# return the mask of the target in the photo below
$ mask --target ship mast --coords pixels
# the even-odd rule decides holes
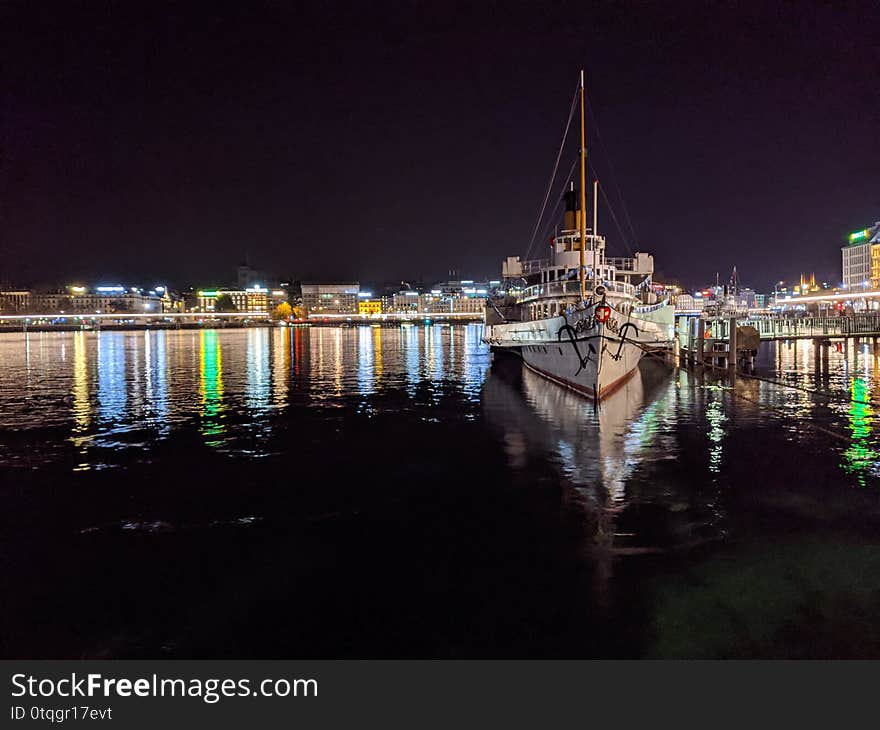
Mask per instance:
[[[580,75],[580,112],[581,116],[580,157],[580,229],[579,276],[581,301],[586,299],[585,262],[586,230],[586,203],[585,192],[586,162],[585,129],[584,73],[582,68]],[[594,254],[594,269],[596,264]]]
[[[593,292],[596,292],[599,282],[598,236],[597,217],[598,205],[598,180],[594,178],[593,187],[593,216],[592,239],[593,261]]]

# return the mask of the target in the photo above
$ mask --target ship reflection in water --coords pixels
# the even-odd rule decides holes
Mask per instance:
[[[511,469],[527,469],[531,461],[559,467],[560,512],[581,525],[582,553],[595,572],[596,603],[606,605],[615,562],[619,557],[655,554],[673,550],[684,550],[723,536],[717,489],[705,482],[656,478],[666,462],[678,459],[677,418],[683,399],[688,400],[688,386],[673,377],[671,368],[659,362],[646,359],[626,385],[597,405],[510,362],[502,361],[487,378],[484,403],[491,422],[500,431]],[[708,452],[711,465],[713,449],[721,445],[713,442]],[[724,431],[708,437],[720,441]]]
[[[511,364],[494,369],[485,386],[485,406],[491,421],[501,432],[511,469],[523,468],[531,456],[554,453],[562,476],[566,499],[597,516],[597,524],[602,527],[601,540],[607,545],[609,521],[599,516],[617,515],[627,504],[626,484],[628,476],[641,466],[643,446],[658,434],[660,423],[675,403],[670,398],[667,376],[665,385],[660,366],[642,369],[651,371],[645,377],[640,369],[622,389],[595,408],[591,401],[545,380],[530,371]]]
[[[849,347],[817,361],[810,342],[770,345],[759,354],[760,380],[697,374],[645,359],[633,379],[594,410],[592,403],[504,359],[493,362],[478,325],[4,334],[0,338],[0,538],[5,559],[0,578],[0,655],[21,657],[596,656],[700,657],[821,656],[880,657],[880,429],[880,362],[874,349]]]

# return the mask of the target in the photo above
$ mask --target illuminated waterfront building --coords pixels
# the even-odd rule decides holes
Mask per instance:
[[[428,291],[421,292],[415,289],[405,289],[393,294],[388,300],[384,312],[399,314],[434,314],[465,313],[480,314],[484,311],[489,290],[489,284],[465,280],[463,281],[449,281],[436,284]]]
[[[283,287],[274,288],[269,291],[267,296],[269,309],[273,309],[283,303],[290,301],[289,293],[287,289]]]
[[[872,243],[871,248],[871,285],[874,290],[880,287],[880,243]]]
[[[60,291],[30,293],[26,313],[80,314],[136,313],[160,313],[171,310],[173,306],[172,299],[164,287],[146,291],[140,288],[117,285],[103,285],[92,288],[76,285],[72,285]]]
[[[427,314],[434,313],[471,313],[478,314],[484,311],[490,288],[489,282],[476,282],[472,280],[454,280],[435,284],[430,291],[420,295],[419,300],[420,311]],[[493,284],[500,285],[500,281]]]
[[[358,296],[360,289],[358,282],[314,282],[301,284],[303,305],[310,314],[356,314],[358,310]]]
[[[453,295],[438,293],[436,289],[431,292],[420,295],[419,300],[419,311],[426,314],[435,313],[471,313],[478,314],[483,312],[485,308],[486,296],[481,296]]]
[[[13,290],[11,291],[0,291],[0,313],[13,314],[30,312],[30,306],[31,292],[28,290]]]
[[[383,311],[382,300],[378,298],[374,298],[370,292],[360,292],[358,302],[358,314],[363,315],[380,315]]]
[[[843,284],[849,288],[860,286],[877,288],[880,284],[880,220],[871,227],[849,234],[847,245],[842,247],[842,276]]]
[[[243,290],[219,289],[199,290],[198,295],[198,311],[208,313],[218,311],[218,300],[222,297],[228,297],[237,312],[266,312],[268,308],[269,294],[267,288],[257,285]]]
[[[680,293],[676,299],[676,310],[689,311],[702,310],[703,306],[703,298],[695,299],[693,295],[686,293]]]
[[[404,290],[397,293],[393,294],[392,298],[391,311],[395,313],[418,313],[420,308],[420,295],[418,291],[414,290]]]

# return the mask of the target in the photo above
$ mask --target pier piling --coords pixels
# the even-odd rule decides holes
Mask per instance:
[[[735,317],[728,320],[729,334],[728,357],[727,364],[728,368],[733,369],[737,367],[738,360],[737,347],[737,320]]]
[[[699,320],[698,329],[697,346],[696,350],[697,354],[697,363],[701,365],[704,363],[704,353],[705,331],[706,323],[702,316]]]

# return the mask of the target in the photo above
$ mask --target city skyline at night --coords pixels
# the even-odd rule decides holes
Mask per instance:
[[[563,113],[582,65],[587,74],[589,160],[611,204],[600,201],[599,224],[618,256],[642,249],[655,254],[658,273],[695,285],[735,265],[761,290],[804,262],[824,280],[839,269],[839,246],[849,232],[877,220],[880,175],[873,45],[867,31],[877,18],[877,5],[857,3],[829,6],[685,6],[558,3],[538,10],[528,3],[445,12],[426,3],[404,3],[388,13],[341,5],[290,9],[262,3],[220,13],[190,7],[159,15],[140,5],[82,5],[44,14],[15,1],[3,7],[4,25],[20,29],[1,51],[6,74],[0,176],[3,279],[30,281],[86,278],[189,280],[219,278],[231,262],[250,256],[268,268],[306,279],[439,279],[449,266],[491,277],[506,255],[524,255],[565,121]]]

